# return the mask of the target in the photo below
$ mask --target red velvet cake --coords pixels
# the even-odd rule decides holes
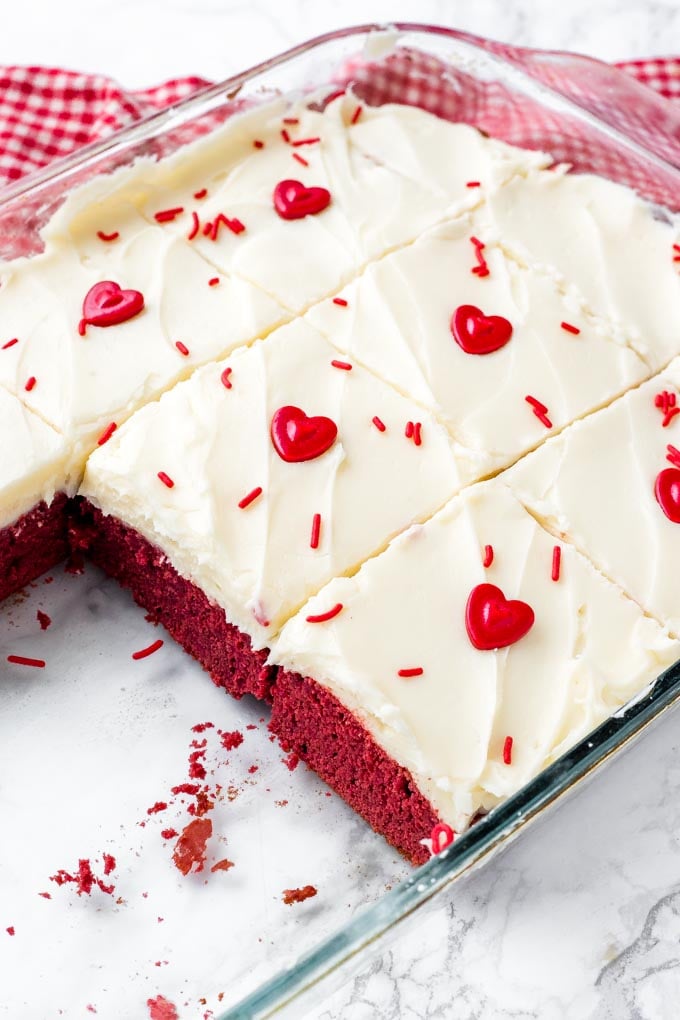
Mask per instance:
[[[233,696],[248,694],[272,703],[271,728],[291,755],[308,763],[376,830],[416,864],[515,791],[648,684],[680,654],[669,570],[642,570],[661,547],[666,568],[680,539],[680,453],[671,443],[659,467],[658,436],[676,417],[677,364],[643,385],[680,353],[680,283],[672,254],[679,248],[675,228],[632,192],[598,178],[545,169],[550,157],[505,145],[407,106],[364,107],[345,93],[323,103],[274,101],[229,120],[219,131],[162,161],[143,160],[74,191],[42,231],[45,252],[0,267],[0,599],[73,552],[86,555],[122,585]],[[631,492],[643,476],[650,522],[635,558],[624,526],[611,527],[592,492]],[[636,440],[616,446],[625,425]]]

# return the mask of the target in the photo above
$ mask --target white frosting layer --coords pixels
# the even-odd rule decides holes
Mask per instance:
[[[412,528],[351,578],[335,578],[286,625],[273,644],[270,659],[325,685],[361,719],[378,743],[398,762],[410,770],[419,787],[456,831],[463,829],[478,809],[487,809],[509,795],[648,684],[680,655],[680,645],[569,546],[563,546],[559,581],[550,580],[555,539],[543,530],[499,481],[469,487],[425,525]],[[471,589],[485,580],[501,588],[507,598],[519,598],[533,606],[536,621],[528,634],[510,647],[497,651],[476,651],[465,629],[465,607]],[[321,613],[339,602],[345,608],[326,623],[307,623],[306,616]],[[483,547],[492,543],[495,557],[489,570],[482,567]],[[421,667],[424,675],[408,679],[397,676],[399,669]],[[511,765],[503,764],[505,737],[513,736]]]
[[[633,350],[587,318],[573,299],[562,295],[550,277],[525,270],[494,246],[483,249],[490,273],[482,278],[471,271],[478,264],[470,237],[483,238],[482,227],[474,215],[433,229],[413,244],[369,266],[343,293],[347,308],[325,301],[310,310],[307,318],[339,347],[435,413],[460,443],[470,451],[470,459],[462,469],[467,482],[505,466],[545,439],[546,435],[608,401],[649,374],[649,369]],[[500,350],[482,355],[466,353],[453,338],[450,325],[453,312],[461,305],[475,305],[487,316],[502,316],[512,324],[512,337]],[[547,407],[552,430],[538,419],[524,397],[531,394]],[[564,321],[581,331],[576,335],[561,328]]]
[[[0,529],[10,524],[43,500],[49,504],[57,492],[73,492],[70,447],[61,436],[30,411],[16,398],[0,387],[0,433],[2,437],[2,452],[0,456]]]
[[[226,610],[228,618],[250,634],[256,647],[264,647],[288,616],[333,576],[353,570],[401,530],[433,513],[460,485],[452,447],[444,427],[360,366],[349,371],[331,366],[338,353],[310,326],[299,319],[247,350],[236,352],[230,359],[232,389],[226,389],[219,379],[225,364],[207,367],[137,414],[89,459],[82,490],[99,508],[130,525],[163,550],[179,572],[196,583]],[[285,463],[273,448],[269,425],[276,410],[291,404],[311,415],[329,416],[338,426],[338,441],[321,457],[301,463]],[[422,443],[419,447],[404,437],[407,420],[422,422]],[[322,515],[318,549],[310,548],[313,516]],[[264,494],[244,510],[238,502],[258,486]],[[176,484],[170,490],[156,476],[164,470]],[[371,421],[377,414],[387,428],[381,433]]]
[[[575,425],[520,462],[502,477],[517,495],[549,528],[568,537],[608,576],[618,583],[647,611],[680,633],[680,526],[667,518],[655,497],[655,480],[660,471],[671,466],[666,457],[668,443],[680,448],[680,414],[663,427],[664,413],[655,406],[655,396],[666,390],[680,407],[680,359],[674,360],[665,372],[629,393],[608,408]]]
[[[218,285],[210,287],[208,281],[218,275],[187,244],[140,220],[141,230],[110,244],[99,242],[99,257],[80,258],[71,247],[57,246],[47,254],[15,263],[5,274],[0,292],[1,340],[18,337],[18,344],[0,352],[0,380],[51,425],[83,446],[84,456],[92,448],[92,441],[110,421],[119,422],[202,363],[224,355],[286,318],[286,313],[274,301],[243,280],[221,276]],[[83,314],[83,298],[95,283],[108,279],[144,294],[145,310],[125,322],[107,327],[88,326],[85,337],[79,334],[78,326]],[[190,352],[185,356],[174,346],[180,340]],[[37,379],[29,392],[24,387],[31,376]]]
[[[192,211],[200,217],[201,228],[220,213],[243,222],[246,231],[235,235],[223,224],[215,241],[199,233],[191,242],[194,249],[221,271],[238,274],[251,281],[290,310],[298,313],[346,283],[368,260],[412,239],[442,218],[480,203],[482,195],[513,175],[545,164],[548,157],[490,140],[466,125],[449,123],[415,108],[391,105],[363,110],[356,124],[351,123],[358,101],[346,95],[330,103],[322,114],[301,104],[283,109],[280,101],[235,118],[205,141],[194,144],[190,152],[115,175],[108,194],[90,190],[88,197],[98,196],[95,204],[77,195],[42,232],[47,241],[68,238],[81,250],[90,250],[97,229],[120,230],[121,205],[130,205],[153,222],[157,212],[177,207],[185,210],[162,229],[186,237],[192,228]],[[293,178],[310,187],[324,187],[331,193],[331,204],[321,213],[288,222],[274,211],[272,196],[277,182]],[[470,179],[483,183],[480,190],[465,187]],[[319,139],[311,144],[294,144],[309,139]],[[208,196],[195,199],[206,188]]]
[[[673,246],[680,238],[677,226],[629,189],[595,176],[541,172],[511,182],[505,187],[489,194],[486,209],[488,235],[515,251],[528,263],[553,273],[566,285],[583,297],[593,312],[614,321],[635,344],[654,370],[659,369],[680,352],[680,276]]]

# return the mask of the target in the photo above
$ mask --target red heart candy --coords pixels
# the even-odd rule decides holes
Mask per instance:
[[[332,447],[337,435],[337,426],[331,419],[323,416],[309,417],[300,408],[293,406],[285,406],[278,409],[272,417],[271,428],[271,436],[274,447],[281,458],[287,462],[300,462],[310,460],[320,456]]]
[[[656,479],[654,492],[656,499],[667,518],[674,523],[680,524],[680,470],[674,467],[661,470]]]
[[[485,316],[478,307],[471,305],[461,305],[456,310],[451,318],[450,329],[455,340],[465,353],[479,355],[489,354],[503,347],[511,338],[513,331],[512,324],[502,316]]]
[[[116,283],[112,281],[104,281],[94,285],[86,294],[83,304],[83,319],[81,325],[88,324],[104,327],[121,323],[133,317],[144,309],[144,297],[139,291],[128,289],[124,290]]]
[[[467,601],[465,619],[466,627],[469,638],[474,647],[480,650],[492,650],[512,645],[521,639],[531,628],[535,619],[533,609],[526,603],[519,600],[508,600],[497,586],[487,583],[482,583],[473,588]]]
[[[331,202],[331,193],[323,187],[305,187],[299,180],[282,180],[276,185],[273,195],[274,208],[282,219],[292,220],[319,213],[325,209]]]

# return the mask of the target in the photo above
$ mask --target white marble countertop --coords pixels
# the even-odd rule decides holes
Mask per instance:
[[[422,916],[413,918],[389,944],[365,955],[350,981],[314,1007],[309,1015],[327,1020],[397,1020],[538,1018],[544,1020],[670,1020],[680,1014],[680,779],[676,714],[660,725],[619,762],[490,865],[463,882]],[[277,0],[121,0],[114,6],[106,0],[22,0],[0,31],[0,63],[45,63],[108,73],[132,88],[188,73],[219,79],[312,35],[355,22],[407,20],[447,24],[520,44],[577,50],[611,60],[680,52],[680,6],[676,0],[575,0],[559,5],[550,0],[481,0],[466,4],[440,0]]]

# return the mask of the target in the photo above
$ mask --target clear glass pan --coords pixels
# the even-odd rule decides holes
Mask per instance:
[[[0,253],[6,258],[39,250],[38,229],[69,190],[93,176],[131,162],[141,154],[166,153],[203,134],[233,112],[284,93],[299,96],[315,89],[352,85],[365,102],[402,101],[416,103],[452,119],[461,119],[512,143],[549,150],[557,162],[570,161],[577,170],[593,170],[634,187],[647,198],[674,212],[680,208],[680,116],[665,102],[618,71],[586,57],[508,48],[443,28],[399,24],[390,30],[372,26],[353,27],[313,40],[138,123],[6,190],[0,209]],[[651,690],[617,714],[439,855],[391,890],[373,900],[332,936],[312,940],[313,947],[277,974],[282,959],[274,958],[267,979],[238,1004],[232,1003],[218,1020],[269,1016],[285,1007],[287,1015],[302,1016],[303,1002],[297,999],[467,872],[504,847],[533,820],[626,746],[680,697],[680,663],[661,676]]]

